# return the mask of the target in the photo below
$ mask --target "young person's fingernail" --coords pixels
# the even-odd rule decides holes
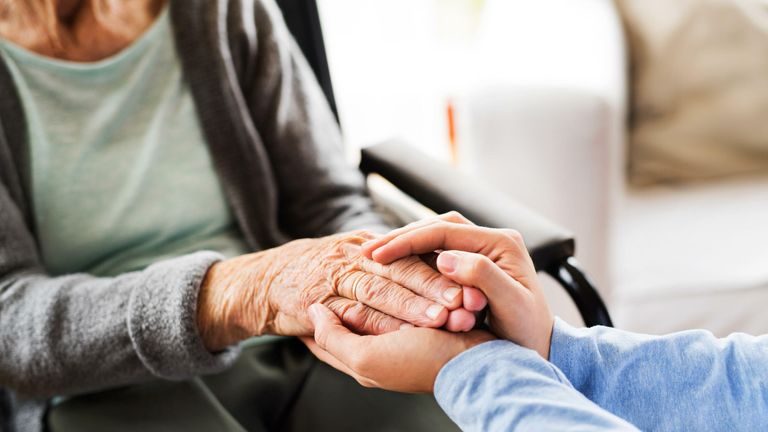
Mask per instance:
[[[412,328],[414,328],[414,325],[409,323],[404,323],[399,326],[400,330],[406,330]]]
[[[441,314],[444,308],[442,306],[438,305],[432,305],[427,308],[426,313],[426,314],[429,318],[434,320],[435,319]]]
[[[443,271],[447,273],[451,273],[455,271],[457,265],[458,257],[455,253],[449,252],[441,252],[438,257],[437,262],[439,268]]]
[[[458,288],[450,288],[443,292],[443,295],[446,300],[450,302],[454,301],[458,295],[462,293],[462,289]]]

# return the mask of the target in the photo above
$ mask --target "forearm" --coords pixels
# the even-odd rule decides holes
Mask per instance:
[[[142,271],[111,278],[96,278],[85,274],[52,278],[40,273],[27,272],[6,274],[0,283],[0,353],[0,383],[24,394],[48,396],[58,394],[72,394],[140,381],[152,377],[175,379],[221,370],[234,360],[236,349],[213,356],[203,347],[196,326],[198,288],[207,268],[220,257],[209,253],[199,253],[159,263]]]
[[[593,431],[636,430],[633,426],[597,406],[575,390],[559,370],[544,360],[535,352],[505,341],[495,341],[483,344],[463,353],[449,362],[439,373],[435,386],[435,395],[442,408],[464,431],[497,431],[530,430],[543,431],[588,430]]]
[[[209,351],[216,352],[249,338],[275,331],[268,325],[276,319],[270,311],[268,296],[272,283],[279,283],[279,275],[290,259],[289,254],[266,250],[236,257],[228,260],[217,262],[210,266],[202,282],[198,298],[197,326],[204,344]]]
[[[741,334],[735,334],[725,339],[717,339],[711,333],[703,331],[690,331],[660,337],[640,335],[608,328],[574,329],[558,319],[553,333],[550,360],[562,370],[574,387],[603,408],[635,424],[643,430],[704,430],[721,429],[734,424],[748,430],[764,430],[768,425],[768,337],[753,337]]]

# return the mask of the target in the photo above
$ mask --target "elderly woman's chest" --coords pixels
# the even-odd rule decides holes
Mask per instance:
[[[192,120],[194,113],[191,101],[183,99],[178,102],[119,119],[96,111],[94,118],[111,118],[108,125],[89,124],[80,129],[69,126],[51,129],[31,139],[31,178],[34,217],[43,261],[49,273],[60,274],[85,271],[97,275],[113,275],[141,269],[156,261],[200,250],[215,250],[233,256],[245,251],[198,125]]]
[[[27,121],[32,205],[43,263],[51,274],[86,272],[98,275],[112,275],[141,269],[155,261],[205,249],[235,256],[246,249],[230,211],[204,139],[191,95],[181,75],[167,21],[163,19],[133,46],[114,57],[95,63],[81,64],[49,60],[8,46],[3,50],[22,100]]]

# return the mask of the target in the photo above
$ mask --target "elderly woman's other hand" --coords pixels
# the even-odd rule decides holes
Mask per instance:
[[[462,304],[461,286],[441,275],[417,257],[408,257],[386,266],[368,259],[361,254],[360,244],[374,237],[364,231],[313,239],[297,240],[276,248],[219,262],[210,268],[202,285],[198,301],[198,327],[206,347],[214,352],[248,337],[266,334],[293,335],[311,335],[314,327],[307,314],[308,307],[315,303],[322,303],[332,310],[352,329],[362,334],[381,334],[406,326],[440,327],[447,323],[450,311],[458,310]],[[465,316],[461,326],[471,328],[470,324]]]
[[[345,327],[337,316],[326,307],[319,304],[312,306],[310,310],[315,329],[314,339],[306,336],[302,340],[319,359],[354,378],[363,386],[382,388],[395,391],[415,393],[432,393],[437,374],[447,362],[464,351],[486,341],[493,340],[494,336],[487,332],[477,330],[466,333],[453,333],[436,329],[420,328],[411,328],[376,336],[361,336],[355,334]]]
[[[386,264],[410,255],[440,251],[437,261],[437,267],[440,272],[458,283],[478,289],[488,298],[489,312],[488,318],[492,331],[499,336],[536,351],[544,358],[548,358],[554,318],[540,288],[534,266],[521,235],[513,230],[487,228],[475,226],[456,212],[417,222],[363,244],[363,253],[380,263]],[[468,294],[476,298],[478,292],[465,290],[464,306],[477,300],[467,300]]]

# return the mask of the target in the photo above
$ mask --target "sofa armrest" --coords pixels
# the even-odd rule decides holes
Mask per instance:
[[[426,207],[438,213],[456,210],[479,225],[500,228],[513,228],[522,234],[530,251],[537,270],[546,270],[574,254],[574,240],[571,233],[512,200],[488,185],[484,185],[443,162],[432,159],[402,141],[394,140],[367,147],[362,150],[361,169],[366,174],[379,174],[399,189]]]

